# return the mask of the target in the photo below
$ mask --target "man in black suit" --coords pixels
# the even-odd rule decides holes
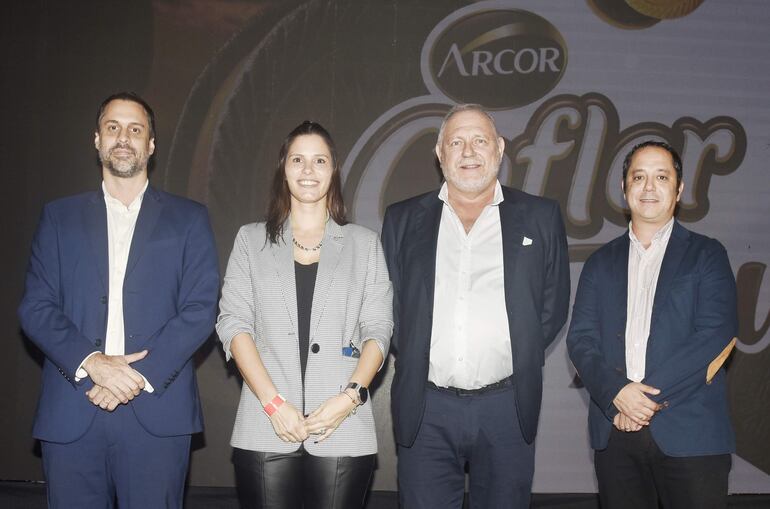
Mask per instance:
[[[552,342],[566,320],[570,287],[567,243],[559,208],[555,202],[501,186],[497,179],[505,142],[498,134],[492,117],[479,105],[459,105],[451,109],[442,122],[435,150],[446,181],[440,189],[390,206],[385,215],[382,237],[394,293],[396,371],[392,387],[392,408],[398,453],[399,494],[402,508],[462,508],[466,464],[470,473],[470,500],[471,508],[528,507],[534,468],[534,442],[542,395],[542,370],[545,348]]]

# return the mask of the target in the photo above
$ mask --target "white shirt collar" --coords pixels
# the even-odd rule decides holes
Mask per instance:
[[[672,231],[674,222],[674,218],[673,217],[654,234],[651,240],[651,245],[660,243],[662,241],[667,240],[670,235]],[[629,238],[633,244],[641,246],[641,243],[635,234],[632,227],[632,223],[633,222],[629,221]]]
[[[149,182],[148,179],[140,192],[128,206],[126,207],[121,201],[114,197],[108,192],[104,181],[102,181],[102,188],[107,205],[114,207],[120,207],[131,212],[136,211],[140,209],[144,194],[148,186]]]
[[[502,187],[498,179],[495,183],[495,190],[492,202],[488,205],[492,206],[496,206],[500,204],[504,199],[502,191]],[[442,185],[439,192],[438,196],[440,200],[449,205],[448,196],[448,186],[446,180]]]

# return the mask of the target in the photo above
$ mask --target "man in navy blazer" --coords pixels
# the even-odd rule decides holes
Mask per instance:
[[[214,241],[205,206],[148,187],[147,163],[155,148],[153,111],[141,98],[128,92],[107,97],[98,110],[95,144],[102,164],[102,189],[61,199],[46,204],[35,236],[19,315],[23,330],[45,355],[42,387],[32,435],[41,441],[49,507],[74,508],[113,507],[115,498],[121,508],[181,507],[192,433],[202,431],[202,416],[191,357],[213,330],[219,284],[218,267]]]
[[[602,508],[657,508],[660,501],[664,508],[726,508],[727,483],[735,442],[728,411],[724,370],[707,374],[709,365],[722,353],[737,331],[736,285],[724,247],[717,241],[686,230],[673,217],[683,189],[681,157],[666,143],[647,141],[635,146],[624,159],[622,188],[631,213],[629,230],[594,253],[586,262],[582,271],[567,340],[570,357],[590,395],[589,424],[591,445],[595,450],[595,466]]]
[[[528,507],[534,468],[534,443],[541,403],[543,354],[566,320],[569,298],[569,264],[565,231],[557,203],[499,185],[497,176],[505,147],[491,116],[478,105],[458,105],[449,111],[439,131],[436,152],[446,181],[441,189],[390,206],[386,211],[382,235],[386,259],[394,289],[394,334],[392,343],[396,351],[395,374],[391,390],[392,410],[398,453],[398,480],[402,508],[461,508],[463,503],[466,465],[470,474],[470,502],[472,508]]]

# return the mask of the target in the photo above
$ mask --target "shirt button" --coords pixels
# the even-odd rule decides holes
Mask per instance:
[[[458,361],[462,362],[463,361],[463,357],[458,357]]]

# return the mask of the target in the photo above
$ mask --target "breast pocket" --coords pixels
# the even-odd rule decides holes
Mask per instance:
[[[672,281],[669,288],[668,303],[673,314],[681,324],[690,324],[696,311],[697,295],[699,287],[699,278],[693,274],[688,275],[676,278]]]

